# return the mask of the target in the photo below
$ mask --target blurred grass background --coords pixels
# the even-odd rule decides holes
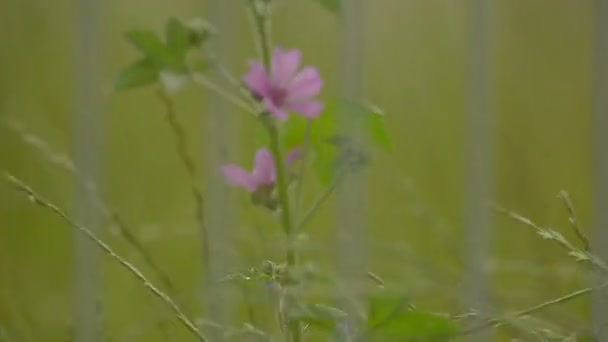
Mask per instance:
[[[368,98],[383,108],[394,145],[393,153],[379,153],[370,170],[370,269],[382,276],[391,288],[408,294],[421,309],[455,313],[463,311],[461,293],[463,244],[464,154],[466,102],[466,9],[464,1],[370,0],[366,23]],[[494,79],[497,115],[496,202],[544,224],[552,225],[573,239],[563,204],[555,196],[564,188],[572,194],[582,225],[590,225],[593,189],[591,171],[593,2],[562,0],[496,0],[494,23]],[[199,308],[197,292],[201,289],[200,243],[186,175],[174,152],[173,138],[163,118],[163,108],[152,87],[121,93],[111,91],[118,70],[137,56],[122,35],[133,27],[161,29],[170,16],[186,19],[206,16],[206,1],[109,1],[105,2],[104,92],[105,96],[105,172],[103,190],[174,281],[189,310]],[[4,0],[0,4],[0,119],[14,119],[62,153],[72,151],[71,124],[74,100],[74,40],[76,1]],[[18,341],[66,341],[71,337],[72,231],[46,212],[38,210],[2,182],[0,186],[0,326]],[[528,229],[497,215],[492,258],[487,261],[497,313],[529,306],[583,286],[587,274],[559,248],[541,239]],[[174,336],[187,336],[170,315],[132,277],[104,257],[104,321],[109,339],[153,341],[159,333],[150,327],[156,317],[168,317]],[[337,23],[335,17],[310,1],[291,1],[279,11],[273,26],[276,44],[303,49],[306,63],[318,65],[327,83],[326,99],[335,94],[337,57]],[[62,170],[48,162],[4,125],[0,125],[0,168],[19,176],[59,206],[71,208],[73,180]],[[280,258],[276,247],[259,239],[252,216],[268,236],[281,236],[263,212],[249,208],[244,197],[235,251],[244,267],[259,265],[263,258]],[[328,271],[333,261],[333,207],[327,205],[309,227],[310,243],[303,257]],[[202,117],[206,109],[206,92],[193,86],[177,96],[177,111],[188,130],[191,147],[202,162]],[[587,328],[587,300],[578,300],[540,315],[571,330]],[[241,16],[240,63],[230,66],[238,76],[255,52],[246,15]],[[239,161],[249,163],[254,137],[249,118],[242,116]],[[109,232],[106,237],[119,251],[141,265],[141,260]],[[322,188],[313,185],[305,191],[309,203]]]

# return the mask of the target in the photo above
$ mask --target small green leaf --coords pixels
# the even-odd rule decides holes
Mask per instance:
[[[163,42],[154,32],[146,30],[132,30],[127,33],[127,37],[130,42],[147,57],[156,63],[161,69],[179,73],[185,73],[187,70],[185,63],[185,52],[171,49],[166,45]]]
[[[167,47],[156,33],[148,30],[139,30],[138,29],[129,31],[126,35],[128,40],[141,52],[147,57],[149,57],[160,65],[170,63],[172,58],[171,53]]]
[[[334,13],[336,13],[340,11],[341,7],[341,0],[317,0],[324,8]]]
[[[334,307],[329,306],[322,304],[310,304],[297,307],[288,312],[288,319],[292,321],[298,321],[310,324],[319,328],[329,330],[334,328],[338,324],[345,319],[348,315],[343,311]]]
[[[121,71],[116,81],[115,86],[115,90],[122,90],[147,85],[158,81],[160,71],[156,63],[150,59],[146,58],[132,64]]]
[[[167,45],[171,52],[181,57],[182,59],[185,58],[186,53],[189,48],[190,44],[189,39],[190,32],[180,21],[175,18],[172,18],[168,20],[165,28],[165,32]]]

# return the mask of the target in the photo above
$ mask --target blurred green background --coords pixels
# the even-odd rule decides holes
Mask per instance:
[[[368,2],[365,26],[367,97],[384,109],[395,149],[377,154],[369,172],[369,268],[383,277],[389,288],[405,293],[424,310],[458,313],[464,311],[461,288],[464,251],[463,226],[465,153],[467,11],[465,1],[376,0]],[[496,202],[557,229],[574,239],[563,204],[555,197],[562,188],[571,192],[583,227],[590,226],[593,189],[591,174],[593,6],[591,1],[551,0],[496,0],[493,24],[493,70],[496,116]],[[150,28],[159,31],[171,15],[184,20],[206,16],[207,4],[200,0],[159,1],[105,1],[103,55],[105,115],[103,191],[174,281],[181,298],[193,310],[199,307],[201,283],[200,239],[194,218],[188,178],[174,152],[174,139],[163,117],[164,110],[153,87],[118,93],[111,91],[117,72],[138,54],[123,38],[130,28]],[[43,139],[55,150],[68,155],[73,148],[72,125],[74,102],[74,45],[77,1],[3,0],[0,9],[0,119],[18,121],[26,131]],[[73,279],[72,231],[54,217],[36,208],[2,181],[0,188],[0,328],[15,341],[70,341]],[[543,240],[529,229],[497,215],[492,256],[485,262],[492,281],[492,298],[498,312],[527,307],[584,286],[588,275],[561,248]],[[153,323],[164,316],[174,337],[188,336],[169,314],[131,275],[103,257],[103,302],[108,340],[161,341]],[[304,50],[305,63],[318,65],[327,83],[326,99],[330,99],[337,86],[337,19],[312,1],[292,0],[279,9],[273,25],[275,43]],[[72,207],[73,179],[26,143],[3,123],[0,127],[0,168],[19,177],[66,210]],[[249,207],[243,195],[238,202],[242,213],[234,251],[243,267],[257,266],[265,258],[278,258],[279,231],[263,211]],[[309,242],[302,258],[330,271],[334,258],[334,209],[328,204],[309,226]],[[202,127],[208,93],[192,86],[176,96],[178,116],[186,125],[191,147],[202,162]],[[571,332],[588,327],[588,299],[581,299],[543,312],[538,316]],[[229,67],[239,76],[255,53],[249,21],[242,11],[237,63]],[[254,139],[251,119],[241,116],[238,162],[249,163]],[[144,264],[111,229],[104,236],[120,252],[140,266]],[[310,181],[305,200],[309,203],[322,188]],[[277,239],[259,240],[259,228]]]

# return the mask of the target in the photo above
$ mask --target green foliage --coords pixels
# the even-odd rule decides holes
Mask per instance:
[[[174,54],[182,60],[185,58],[185,55],[190,46],[189,33],[188,29],[179,21],[175,18],[171,18],[167,23],[165,29],[165,35],[168,49]]]
[[[366,161],[368,158],[364,148],[356,144],[343,133],[338,121],[338,112],[345,112],[352,117],[356,126],[362,129],[370,146],[386,151],[391,151],[392,143],[384,121],[384,114],[378,107],[344,101],[335,101],[329,103],[324,113],[318,118],[310,121],[309,133],[310,141],[310,147],[313,153],[313,167],[318,178],[322,184],[327,185],[334,179],[338,161],[345,161],[352,164],[354,152],[360,155],[355,159]],[[293,116],[282,126],[282,143],[287,148],[293,148],[301,144],[305,140],[307,129],[307,119],[297,116]],[[263,142],[264,138],[258,140]]]
[[[340,10],[342,5],[341,4],[341,0],[317,0],[324,8],[334,13],[338,13]]]
[[[168,47],[164,44],[159,36],[152,31],[135,29],[127,32],[126,36],[127,40],[145,56],[155,62],[157,65],[162,66],[166,64],[170,64],[172,61],[172,54]]]
[[[373,297],[370,301],[370,311],[368,319],[368,333],[371,340],[394,341],[449,341],[456,336],[458,329],[456,325],[448,318],[434,314],[418,311],[404,298],[385,296]]]
[[[128,66],[121,71],[115,83],[115,90],[123,90],[147,85],[161,81],[166,84],[167,88],[174,88],[179,84],[178,80],[189,73],[190,69],[187,54],[193,48],[200,46],[209,36],[209,27],[196,22],[192,25],[187,26],[175,18],[171,18],[166,23],[164,40],[156,33],[150,30],[136,29],[127,32],[126,38],[144,57]],[[197,63],[195,69],[199,69],[205,63]]]
[[[150,58],[144,58],[126,67],[119,75],[115,83],[115,90],[122,90],[142,86],[157,82],[159,78],[160,69],[156,63]]]

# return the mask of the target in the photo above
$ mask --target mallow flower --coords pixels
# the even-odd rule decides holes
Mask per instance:
[[[272,189],[276,181],[276,164],[273,156],[268,148],[261,148],[256,152],[253,169],[251,172],[235,164],[227,164],[222,167],[222,171],[225,179],[231,185],[244,188],[253,193],[262,190]],[[289,166],[299,159],[301,154],[299,149],[293,149],[288,155],[286,163]]]
[[[266,110],[278,118],[283,120],[287,118],[289,112],[294,112],[308,118],[316,118],[323,110],[323,104],[315,98],[323,88],[323,82],[316,67],[307,66],[300,70],[302,56],[300,50],[285,50],[281,48],[276,48],[272,56],[271,65],[271,70],[266,70],[265,66],[260,61],[249,61],[249,70],[244,77],[244,82],[253,94],[261,99]]]

